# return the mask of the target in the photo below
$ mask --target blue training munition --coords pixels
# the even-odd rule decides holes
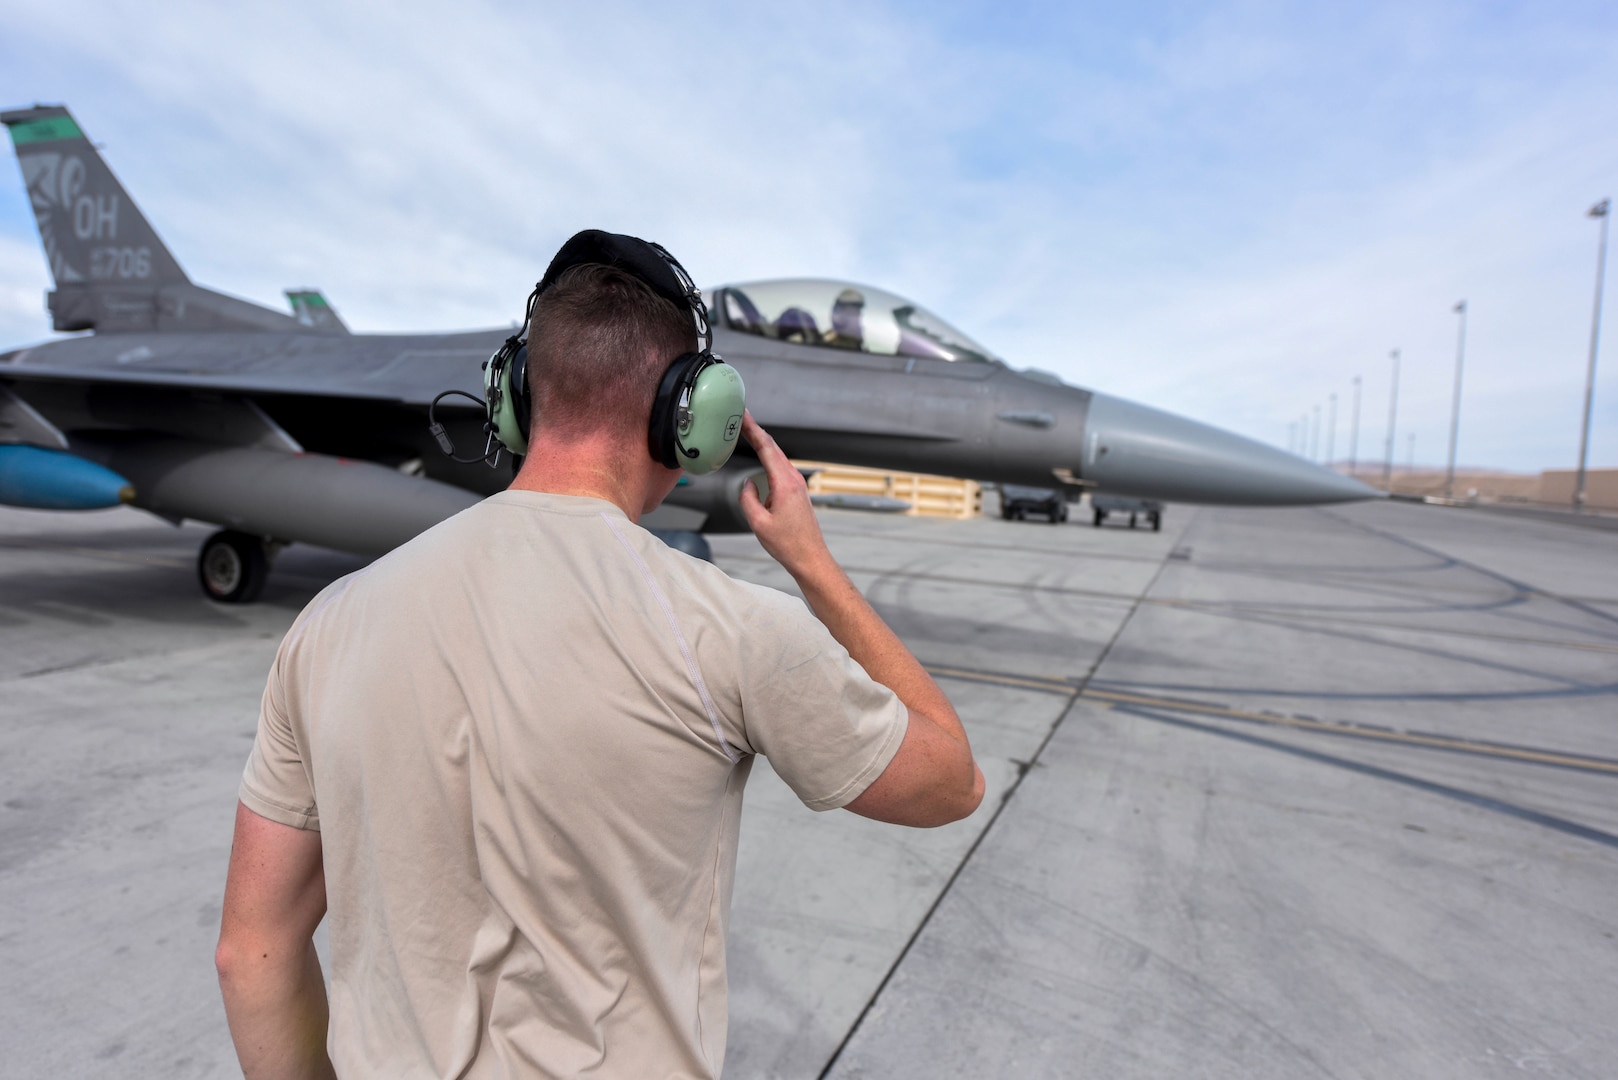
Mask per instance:
[[[17,507],[53,510],[80,510],[109,508],[133,501],[135,491],[125,478],[105,467],[68,453],[26,445],[0,445],[0,504]]]
[[[287,314],[193,284],[64,106],[38,106],[3,113],[56,287],[47,297],[55,330],[91,333],[0,353],[0,444],[11,444],[13,504],[38,506],[70,471],[84,484],[63,506],[110,506],[129,477],[133,505],[172,520],[193,519],[225,527],[202,546],[198,576],[210,597],[240,603],[257,594],[273,554],[290,541],[377,555],[511,482],[512,461],[496,456],[494,469],[476,460],[487,439],[481,407],[452,396],[436,408],[437,424],[429,430],[428,406],[442,390],[481,391],[481,368],[509,331],[396,335],[352,334],[317,289],[289,289]],[[1312,504],[1377,497],[1378,492],[1320,466],[1234,434],[1013,367],[932,313],[897,295],[854,283],[808,279],[731,284],[707,292],[716,350],[743,375],[751,411],[791,457],[1059,489],[1069,499],[1080,492],[1233,505]],[[678,487],[668,500],[708,532],[746,529],[738,495],[758,464],[739,453],[726,468]],[[473,463],[451,462],[440,450],[448,439]]]

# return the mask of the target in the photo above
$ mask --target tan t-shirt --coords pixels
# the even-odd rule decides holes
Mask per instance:
[[[332,949],[330,1055],[342,1077],[710,1077],[720,1073],[727,1029],[725,943],[743,789],[753,754],[763,754],[809,808],[844,806],[881,774],[900,745],[909,717],[893,693],[873,681],[795,597],[729,578],[714,566],[672,551],[603,500],[511,490],[494,496],[321,592],[288,631],[267,683],[256,741],[239,790],[242,803],[267,819],[321,832]]]

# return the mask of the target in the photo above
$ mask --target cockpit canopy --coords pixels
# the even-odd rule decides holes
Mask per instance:
[[[988,350],[935,315],[905,299],[876,288],[831,280],[791,279],[721,286],[709,298],[710,317],[719,325],[735,331],[787,342],[875,354],[950,361],[999,362]]]

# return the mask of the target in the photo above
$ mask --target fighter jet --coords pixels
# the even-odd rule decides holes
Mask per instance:
[[[470,464],[449,460],[428,425],[428,408],[444,390],[481,392],[481,366],[509,333],[352,334],[317,289],[289,289],[290,314],[194,285],[63,105],[3,112],[56,287],[46,298],[55,331],[76,335],[0,353],[0,504],[51,509],[87,509],[127,503],[177,523],[189,519],[220,526],[199,551],[198,581],[215,601],[246,602],[258,595],[275,552],[294,542],[378,555],[509,483],[515,463],[496,454]],[[732,284],[708,290],[717,350],[743,374],[751,411],[793,457],[1166,500],[1242,505],[1311,504],[1376,497],[1374,490],[1292,455],[1212,427],[1015,368],[920,305],[880,289],[841,281],[785,280]],[[711,531],[745,529],[737,499],[756,463],[742,460],[708,477],[692,477],[670,497]],[[445,434],[462,449],[487,446],[483,413],[473,401],[452,396],[435,409]]]

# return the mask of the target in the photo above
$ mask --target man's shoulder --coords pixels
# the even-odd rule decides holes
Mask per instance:
[[[636,529],[640,536],[639,548],[653,569],[684,596],[711,598],[750,609],[785,613],[798,613],[811,618],[802,599],[773,587],[734,577],[717,565],[666,545],[660,538],[644,529]]]
[[[507,489],[492,495],[438,523],[373,562],[383,582],[397,572],[408,579],[428,568],[456,565],[516,544],[532,543],[546,536],[566,536],[571,521],[583,521],[598,516],[602,501]],[[536,529],[536,517],[544,519],[545,525]]]
[[[305,625],[324,619],[339,618],[356,600],[368,606],[383,603],[391,596],[405,597],[419,593],[433,580],[430,568],[441,568],[476,556],[476,548],[490,533],[492,523],[490,501],[486,499],[433,526],[360,568],[331,582],[311,599],[295,621],[288,635],[296,634]]]
[[[732,577],[718,566],[663,546],[655,536],[646,537],[655,553],[654,573],[665,577],[672,615],[682,624],[707,625],[714,634],[704,639],[714,647],[723,641],[733,659],[750,656],[754,661],[773,665],[787,657],[815,656],[834,647],[830,634],[798,595],[767,585]]]

